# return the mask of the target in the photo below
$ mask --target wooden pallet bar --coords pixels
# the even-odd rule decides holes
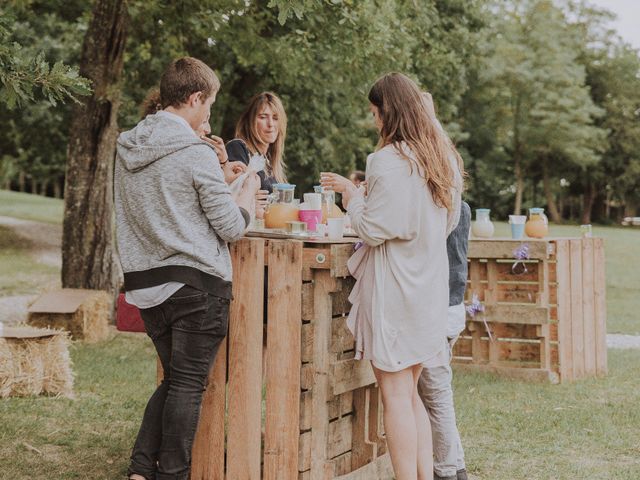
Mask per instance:
[[[490,372],[512,378],[547,381],[557,383],[606,374],[606,311],[603,240],[598,238],[566,239],[552,238],[540,240],[529,239],[521,241],[495,239],[470,241],[467,301],[475,294],[485,307],[484,312],[467,318],[467,326],[454,349],[454,361],[463,369]],[[526,243],[529,248],[529,257],[514,269],[514,250]]]

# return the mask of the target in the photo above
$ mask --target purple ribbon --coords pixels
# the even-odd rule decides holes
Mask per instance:
[[[528,272],[526,265],[523,260],[529,260],[529,246],[526,242],[520,245],[520,246],[513,250],[513,257],[517,260],[512,266],[511,270],[514,275],[520,275]],[[521,265],[520,269],[517,265]]]
[[[359,249],[363,246],[364,246],[364,242],[363,241],[359,241],[355,243],[353,249],[354,247],[354,251],[357,251]]]

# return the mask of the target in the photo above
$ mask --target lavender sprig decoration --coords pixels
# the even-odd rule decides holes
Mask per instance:
[[[527,243],[523,243],[513,251],[513,256],[518,260],[525,260],[529,259],[529,246]]]
[[[483,304],[479,301],[478,296],[478,295],[474,293],[471,302],[466,308],[467,313],[473,318],[477,314],[483,312],[484,312],[485,308]]]
[[[479,313],[485,312],[485,308],[482,302],[479,301],[478,296],[475,292],[472,296],[471,303],[466,307],[466,311],[473,319]],[[493,342],[493,336],[488,324],[486,320],[483,315],[482,322],[483,322],[490,341]]]
[[[355,251],[359,250],[363,245],[364,247],[364,243],[363,241],[359,241],[355,243],[353,249],[354,247],[354,251]]]

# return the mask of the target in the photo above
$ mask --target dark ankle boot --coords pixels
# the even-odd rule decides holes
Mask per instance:
[[[466,469],[462,469],[457,471],[456,480],[468,480]]]

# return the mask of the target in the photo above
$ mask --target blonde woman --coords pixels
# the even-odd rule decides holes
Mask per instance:
[[[356,358],[370,360],[382,393],[386,437],[396,480],[433,479],[433,467],[431,431],[427,413],[417,391],[417,383],[423,368],[449,364],[446,334],[449,289],[446,238],[458,222],[462,187],[461,159],[430,112],[428,100],[413,81],[400,73],[390,73],[379,79],[369,91],[370,109],[379,133],[379,142],[376,152],[368,156],[366,173],[367,189],[358,188],[346,178],[332,173],[322,174],[321,183],[343,194],[343,203],[351,218],[352,227],[365,244],[349,261],[349,268],[356,281],[350,299],[352,306],[348,324],[356,340]]]
[[[235,134],[236,138],[228,142],[226,146],[226,152],[230,161],[240,161],[248,165],[252,157],[257,155],[263,157],[266,165],[264,170],[258,173],[261,179],[261,190],[271,192],[274,184],[279,183],[286,183],[285,165],[283,159],[284,144],[286,136],[287,120],[286,114],[282,103],[278,96],[270,92],[263,92],[251,98],[247,107],[238,121]]]

